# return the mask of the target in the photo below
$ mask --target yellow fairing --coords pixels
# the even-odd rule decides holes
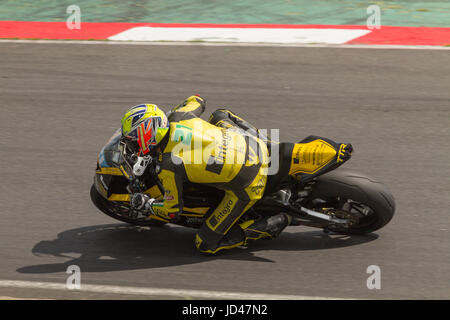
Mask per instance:
[[[290,170],[288,175],[294,175],[300,173],[313,174],[329,163],[335,158],[336,154],[335,148],[328,143],[320,139],[319,139],[306,143],[299,143],[295,144],[293,150]]]
[[[99,174],[112,175],[119,176],[123,176],[123,175],[122,171],[118,168],[110,167],[100,167],[100,170],[97,170],[96,173]]]
[[[111,196],[107,199],[110,201],[116,201],[129,202],[130,200],[130,195],[128,194],[111,194]]]

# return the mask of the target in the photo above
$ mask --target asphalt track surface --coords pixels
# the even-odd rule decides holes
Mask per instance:
[[[0,279],[65,283],[67,266],[75,264],[82,269],[82,283],[89,284],[331,297],[389,299],[450,298],[450,160],[450,59],[448,51],[315,48],[169,46],[0,43],[0,151],[1,159],[0,212]],[[254,244],[246,250],[237,249],[210,258],[196,253],[193,241],[195,230],[170,225],[150,229],[131,227],[115,221],[99,212],[90,201],[89,194],[98,151],[119,125],[121,116],[127,107],[144,102],[153,102],[167,109],[195,92],[207,98],[206,116],[218,106],[227,106],[260,128],[280,128],[282,141],[297,141],[310,134],[320,135],[341,142],[351,142],[355,148],[355,156],[344,166],[371,175],[384,182],[394,194],[397,204],[396,216],[385,228],[366,236],[328,236],[319,230],[303,227],[290,227],[277,239]],[[0,288],[0,296],[43,298],[137,298],[132,296],[37,289]],[[381,290],[369,290],[366,286],[368,265],[378,265],[381,269]]]

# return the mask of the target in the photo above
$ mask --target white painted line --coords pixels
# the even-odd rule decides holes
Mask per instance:
[[[4,296],[0,296],[0,300],[53,300],[55,299],[50,299],[34,298],[28,298],[14,297]]]
[[[274,47],[297,48],[328,48],[351,49],[394,49],[417,50],[450,50],[450,46],[428,46],[420,45],[422,46],[402,45],[361,45],[345,44],[341,45],[323,44],[281,44],[259,43],[230,43],[208,42],[153,42],[143,41],[139,42],[127,41],[102,41],[80,40],[31,40],[9,39],[0,39],[0,43],[20,43],[43,44],[80,44],[103,45],[145,45],[168,46],[220,46],[249,47]]]
[[[274,43],[304,43],[342,44],[372,32],[366,29],[325,29],[303,28],[296,29],[282,28],[277,29],[273,28],[268,29],[262,28],[173,28],[151,27],[134,27],[108,38],[111,40],[119,41],[194,41],[217,42]]]
[[[215,299],[258,300],[344,300],[340,298],[322,297],[313,296],[262,294],[237,292],[228,292],[201,290],[192,290],[159,288],[137,287],[81,284],[80,290],[67,290],[66,284],[46,282],[23,281],[7,280],[0,280],[0,287],[33,289],[60,290],[75,292],[85,292],[109,294],[141,295],[146,296],[152,296],[186,298]]]

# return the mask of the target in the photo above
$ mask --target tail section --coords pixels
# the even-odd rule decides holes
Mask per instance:
[[[311,179],[332,170],[337,168],[345,162],[350,159],[353,149],[352,145],[350,144],[337,143],[329,139],[316,136],[310,136],[298,143],[293,144],[290,167],[288,174],[294,177],[302,182],[306,182]]]

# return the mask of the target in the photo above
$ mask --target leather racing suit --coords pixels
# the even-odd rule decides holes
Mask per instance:
[[[165,190],[163,201],[156,201],[151,204],[153,212],[157,215],[167,219],[176,218],[183,210],[183,182],[188,181],[195,183],[204,184],[223,190],[225,195],[216,208],[206,220],[197,233],[195,239],[196,248],[201,252],[213,254],[223,249],[228,249],[247,244],[249,240],[275,237],[290,223],[289,216],[283,213],[256,221],[250,220],[240,224],[235,222],[262,197],[266,186],[269,155],[266,143],[254,135],[243,133],[246,128],[256,129],[244,120],[224,109],[218,109],[212,115],[209,122],[198,117],[205,111],[205,100],[198,96],[191,96],[168,113],[170,127],[169,132],[160,145],[159,159],[161,170],[158,176]]]

